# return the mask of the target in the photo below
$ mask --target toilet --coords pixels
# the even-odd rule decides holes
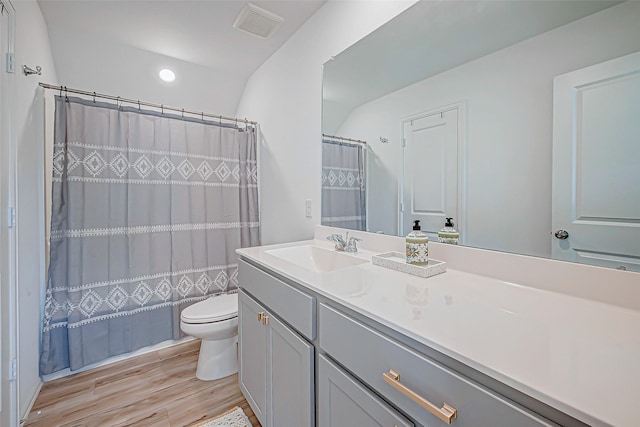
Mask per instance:
[[[238,297],[236,293],[214,296],[185,308],[182,312],[180,327],[184,333],[202,340],[196,374],[197,379],[207,381],[222,378],[236,373],[238,369],[237,354],[238,314]]]

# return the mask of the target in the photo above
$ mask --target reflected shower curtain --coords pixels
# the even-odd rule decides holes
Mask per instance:
[[[321,225],[359,230],[366,230],[365,192],[364,171],[364,154],[365,146],[358,144],[352,144],[330,140],[323,140],[322,149],[322,208]]]
[[[234,292],[238,285],[236,248],[259,244],[259,227],[255,128],[242,129],[217,123],[73,98],[56,97],[55,138],[53,163],[52,214],[50,245],[50,262],[45,304],[42,351],[40,365],[41,374],[48,374],[69,367],[74,370],[110,357],[181,336],[180,311],[187,306],[215,294]]]

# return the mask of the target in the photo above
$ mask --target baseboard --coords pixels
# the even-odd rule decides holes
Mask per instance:
[[[91,365],[88,365],[82,368],[72,371],[68,368],[56,372],[51,374],[42,376],[42,381],[45,383],[57,379],[62,378],[89,370],[108,365],[151,352],[170,347],[180,344],[195,340],[196,338],[188,336],[179,340],[168,340],[155,345],[143,348],[133,352],[112,357]]]
[[[31,411],[40,392],[44,383],[41,379],[36,387],[30,400],[29,399],[29,403],[26,407],[26,410],[21,414],[20,421],[20,425],[21,427],[26,420]]]

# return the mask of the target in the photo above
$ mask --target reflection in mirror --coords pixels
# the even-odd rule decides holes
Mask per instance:
[[[351,138],[345,138],[323,134],[322,147],[322,190],[321,194],[322,212],[321,225],[358,230],[366,230],[365,164],[366,160],[366,142]]]
[[[640,49],[640,2],[583,1],[476,1],[442,2],[421,1],[325,64],[323,75],[323,133],[368,141],[365,162],[365,221],[347,227],[404,236],[413,219],[421,219],[427,233],[435,242],[446,217],[453,217],[462,245],[640,271],[640,168],[636,167],[640,152]],[[339,203],[332,205],[330,217],[359,215],[339,211]],[[324,179],[323,175],[323,218],[325,214]]]

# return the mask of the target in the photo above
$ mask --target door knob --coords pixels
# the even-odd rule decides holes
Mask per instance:
[[[564,230],[560,229],[555,232],[554,235],[557,239],[563,240],[568,238],[569,234],[566,230]]]

